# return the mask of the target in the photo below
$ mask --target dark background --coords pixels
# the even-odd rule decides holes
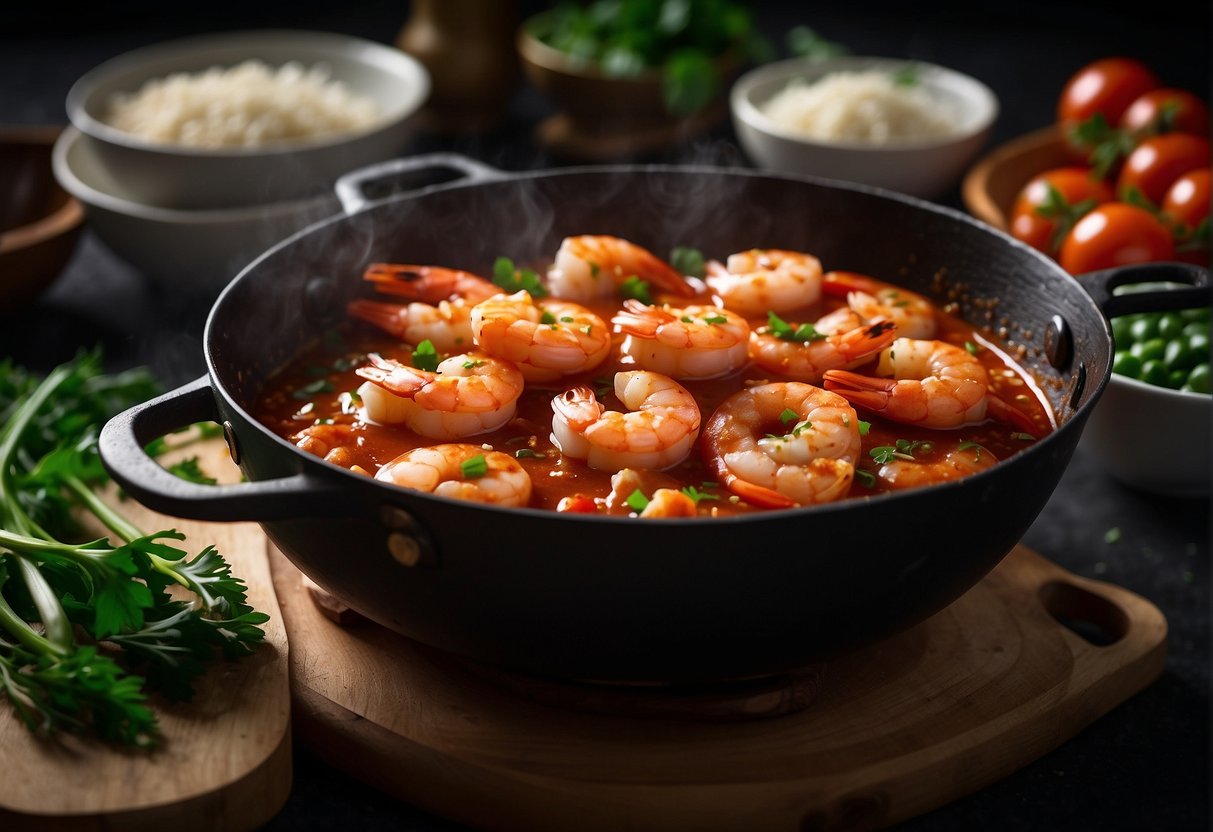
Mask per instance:
[[[1025,542],[1071,571],[1126,586],[1160,606],[1170,622],[1168,669],[1158,682],[1046,757],[979,793],[904,825],[911,830],[1209,829],[1209,501],[1164,499],[1135,491],[1106,478],[1082,448]],[[760,28],[783,55],[783,33],[801,23],[861,54],[912,58],[939,63],[976,76],[995,90],[1002,107],[992,146],[1050,123],[1059,89],[1070,74],[1090,60],[1115,54],[1141,58],[1167,83],[1210,97],[1210,4],[1206,2],[962,3],[856,0],[838,3],[756,3]],[[74,80],[94,65],[130,49],[185,34],[260,27],[326,29],[390,43],[409,15],[408,2],[220,2],[202,4],[130,3],[76,7],[69,15],[57,4],[27,4],[0,12],[0,124],[65,123],[64,96]],[[147,280],[87,234],[76,256],[52,289],[28,310],[0,318],[0,354],[42,370],[70,357],[81,347],[102,343],[112,366],[146,363],[170,384],[202,373],[201,331],[211,297]],[[296,750],[295,788],[272,829],[403,829],[431,832],[456,828],[351,780],[301,749]],[[535,90],[520,85],[502,125],[489,133],[454,137],[419,135],[410,151],[454,150],[511,170],[562,164],[533,146],[530,130],[552,108]],[[747,165],[727,124],[703,140],[661,155],[661,160]],[[548,5],[522,0],[520,18]],[[1106,542],[1105,531],[1120,528],[1120,542]],[[961,208],[957,191],[940,201]]]

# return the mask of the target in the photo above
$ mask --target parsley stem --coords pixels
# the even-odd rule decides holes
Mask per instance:
[[[36,564],[28,558],[15,553],[14,555],[21,577],[38,612],[47,640],[65,650],[71,650],[74,644],[74,632],[73,627],[64,610],[58,596]]]
[[[11,607],[0,592],[0,623],[16,640],[20,644],[38,653],[60,656],[67,655],[71,649],[59,645],[38,633],[20,616]]]
[[[98,497],[96,493],[76,477],[71,475],[65,475],[61,481],[87,509],[107,528],[127,543],[144,536],[143,532],[124,518]]]

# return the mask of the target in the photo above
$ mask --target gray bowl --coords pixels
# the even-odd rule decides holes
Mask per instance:
[[[100,158],[101,143],[70,126],[61,134],[54,147],[52,161],[54,175],[62,187],[83,204],[88,225],[113,252],[142,271],[149,279],[172,286],[186,285],[216,294],[247,264],[269,247],[312,223],[341,212],[340,205],[332,192],[317,196],[223,209],[188,210],[164,208],[135,201],[124,188],[125,182],[111,174]]]
[[[126,198],[148,205],[176,209],[226,208],[261,204],[329,192],[335,179],[346,171],[401,154],[413,130],[416,114],[430,94],[430,76],[420,63],[398,49],[354,37],[323,32],[266,30],[213,34],[170,41],[125,53],[90,70],[75,83],[67,95],[67,113],[74,126],[93,140],[95,156],[111,177],[121,181]],[[256,58],[273,67],[295,60],[306,66],[322,63],[330,69],[332,78],[345,84],[352,93],[370,97],[378,103],[382,118],[368,129],[252,148],[203,149],[153,142],[112,127],[104,121],[113,94],[136,92],[146,81],[176,72],[194,73],[216,66],[228,67]]]

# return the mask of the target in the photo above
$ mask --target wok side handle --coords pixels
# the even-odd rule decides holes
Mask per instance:
[[[500,170],[465,156],[452,153],[435,153],[423,155],[393,159],[354,170],[338,178],[334,186],[335,193],[346,214],[355,214],[380,201],[366,195],[368,186],[407,174],[451,172],[456,175],[442,180],[442,184],[457,181],[473,184],[503,178],[505,174]],[[393,196],[414,191],[394,192]]]
[[[1213,293],[1208,270],[1196,265],[1175,262],[1139,264],[1077,275],[1078,281],[1097,303],[1108,319],[1134,313],[1170,311],[1211,305]],[[1122,286],[1140,283],[1175,283],[1186,284],[1186,288],[1170,288],[1115,294],[1114,290]]]
[[[186,481],[167,471],[144,449],[151,441],[198,422],[222,421],[208,376],[204,376],[177,389],[129,409],[109,420],[99,435],[99,451],[103,463],[118,484],[139,502],[155,511],[179,517],[209,521],[263,521],[305,516],[330,515],[348,509],[348,498],[343,499],[340,489],[305,473],[279,479],[211,486]],[[224,428],[230,445],[232,441],[230,427],[225,423]]]

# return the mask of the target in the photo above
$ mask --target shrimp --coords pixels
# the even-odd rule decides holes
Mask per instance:
[[[679,490],[662,488],[655,491],[647,504],[639,513],[639,517],[644,518],[696,517],[698,513],[695,501]]]
[[[834,296],[845,297],[850,308],[867,322],[884,319],[895,323],[902,338],[933,339],[937,327],[933,303],[923,296],[900,287],[852,272],[830,271],[823,278],[823,287],[825,292]]]
[[[473,305],[503,292],[501,288],[481,276],[465,271],[436,266],[403,264],[373,263],[364,272],[363,279],[375,283],[377,290],[385,294],[405,297],[411,300],[433,303],[454,298],[461,298]]]
[[[443,354],[470,347],[473,342],[470,318],[471,308],[477,303],[502,293],[501,289],[482,277],[468,272],[434,266],[373,263],[364,272],[364,279],[373,282],[380,292],[410,299],[411,303],[397,304],[358,298],[347,305],[348,313],[412,344],[428,340]]]
[[[801,382],[779,382],[755,386],[731,395],[716,410],[705,425],[702,442],[704,454],[722,484],[738,496],[761,507],[778,508],[825,503],[837,500],[848,494],[861,448],[858,416],[848,402],[841,396]]]
[[[363,437],[355,426],[347,424],[313,424],[299,431],[290,437],[297,447],[334,464],[349,468],[354,459],[354,449],[363,445]]]
[[[375,479],[403,487],[450,498],[508,507],[525,506],[530,500],[532,484],[529,476],[516,459],[502,452],[485,450],[480,445],[464,444],[442,444],[411,450],[384,464],[375,475]]]
[[[627,335],[621,347],[622,354],[632,357],[639,367],[679,379],[705,379],[725,375],[744,364],[747,359],[747,338],[751,329],[745,319],[735,313],[712,306],[690,306],[682,308],[648,306],[636,300],[625,300],[624,311],[617,313],[611,320]]]
[[[521,291],[512,295],[492,298],[472,308],[471,323],[474,337],[481,350],[490,355],[515,363],[528,381],[551,381],[561,376],[590,370],[602,363],[610,354],[611,338],[609,329],[601,318],[582,306],[560,300],[546,299],[535,302],[527,292]]]
[[[936,429],[948,429],[983,421],[989,414],[1000,420],[1035,430],[1026,416],[990,393],[988,373],[982,364],[966,350],[942,341],[899,338],[880,354],[876,370],[881,379],[842,370],[829,370],[824,375],[824,387],[840,394],[853,404],[898,422]]]
[[[589,386],[577,386],[553,398],[552,441],[565,456],[586,461],[591,468],[608,471],[635,468],[662,470],[676,465],[689,455],[698,436],[701,419],[699,408],[692,394],[669,377],[648,371],[623,371],[614,376],[615,394],[629,412],[607,411]]]
[[[810,254],[776,249],[751,249],[729,255],[726,265],[714,260],[708,263],[706,281],[721,299],[725,307],[747,316],[760,316],[772,311],[778,313],[814,304],[820,299],[822,267],[820,261]]]
[[[750,333],[749,356],[764,369],[801,381],[818,383],[826,370],[848,368],[861,364],[890,344],[896,336],[896,325],[889,321],[878,321],[865,325],[852,310],[844,307],[820,319],[807,328],[795,322],[775,321]]]
[[[620,285],[630,278],[638,278],[669,294],[685,297],[692,297],[696,290],[674,268],[643,247],[617,237],[601,235],[584,235],[564,238],[547,276],[549,289],[553,296],[579,302],[612,297],[618,292]]]
[[[356,373],[367,380],[359,389],[368,419],[385,424],[405,423],[414,432],[430,438],[449,439],[471,436],[496,430],[512,418],[524,385],[522,373],[510,363],[476,352],[449,357],[437,365],[436,372],[421,370],[371,354],[371,366],[357,368]]]
[[[419,302],[396,304],[357,298],[346,306],[350,315],[365,321],[394,336],[414,345],[428,339],[440,353],[449,353],[472,346],[471,310],[473,306],[462,298],[443,300],[434,305]]]
[[[961,478],[987,469],[995,465],[998,461],[992,453],[977,443],[965,442],[945,454],[942,459],[935,461],[894,459],[882,464],[876,475],[891,488],[897,490],[921,487]]]

